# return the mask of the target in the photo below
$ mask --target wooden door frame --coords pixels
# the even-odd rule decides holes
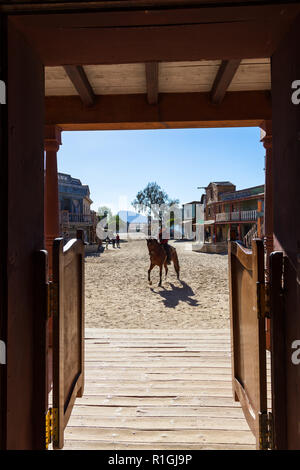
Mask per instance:
[[[286,384],[285,351],[286,347],[285,340],[286,333],[285,331],[284,310],[283,287],[283,253],[278,251],[271,254],[270,259],[270,309],[272,313],[270,325],[271,349],[271,372],[272,396],[273,425],[275,449],[287,449],[287,418],[285,406],[286,400],[286,392],[285,388]]]
[[[300,59],[298,46],[300,39],[300,15],[298,15],[292,27],[271,58],[272,99],[273,161],[274,250],[282,252],[283,260],[281,301],[281,310],[276,303],[273,307],[276,322],[282,325],[283,333],[277,342],[274,338],[273,352],[275,356],[274,371],[280,371],[281,377],[275,384],[277,396],[275,403],[275,413],[283,424],[280,434],[279,449],[300,450],[300,430],[299,426],[300,416],[299,388],[300,384],[299,365],[293,364],[292,359],[292,342],[300,339],[299,255],[300,249],[299,186],[300,118],[300,104],[294,104],[292,100],[292,81],[300,79]],[[278,273],[273,281],[279,285]]]
[[[2,210],[1,218],[5,228],[8,222],[8,186],[7,188],[8,176],[7,159],[2,157],[8,154],[7,140],[6,137],[8,132],[7,123],[7,105],[0,104],[0,160],[1,164],[0,179],[0,202]],[[0,231],[0,321],[0,339],[7,345],[7,290],[7,278],[6,274],[7,264],[7,234],[3,227]],[[6,442],[6,399],[7,377],[5,365],[0,365],[0,449],[5,448]],[[6,19],[0,15],[0,79],[7,83],[7,26]]]
[[[41,382],[44,366],[41,369],[35,365],[37,355],[41,350],[38,344],[34,325],[35,315],[40,315],[40,306],[37,311],[39,295],[33,292],[26,277],[28,273],[34,278],[34,266],[33,254],[44,248],[43,231],[43,208],[38,205],[39,198],[43,198],[43,172],[39,167],[42,163],[43,129],[44,119],[40,124],[37,118],[42,114],[44,102],[39,95],[41,84],[42,65],[32,49],[19,32],[15,31],[10,24],[10,40],[8,45],[6,40],[8,32],[6,32],[7,17],[1,14],[1,36],[3,47],[0,53],[0,67],[4,67],[4,77],[9,78],[8,97],[8,104],[5,111],[1,110],[1,171],[0,182],[4,182],[0,189],[1,204],[5,209],[4,218],[8,228],[8,233],[3,229],[0,234],[1,254],[0,280],[3,281],[8,273],[8,283],[2,282],[0,286],[1,301],[0,305],[1,311],[0,333],[7,342],[10,363],[1,374],[0,404],[6,406],[5,412],[0,415],[0,428],[2,436],[0,443],[4,448],[18,449],[22,448],[26,449],[45,448],[40,438],[41,410],[40,405],[37,414],[30,415],[35,403],[34,387],[38,382],[42,391],[43,386]],[[33,210],[25,204],[32,202],[34,194],[38,207],[34,207],[34,218],[29,220],[28,227],[35,226],[32,235],[26,226],[18,236],[14,233],[15,223],[13,218],[8,218],[10,209],[16,217],[18,208],[25,211]],[[22,183],[21,173],[26,174],[29,182],[27,166],[32,165],[32,175],[37,176],[36,184],[29,187],[24,198],[18,198],[13,189],[12,180],[8,178],[8,165],[11,170],[16,169],[16,183]],[[14,50],[16,57],[11,54],[10,65],[19,69],[22,62],[26,67],[23,76],[17,74],[9,75],[6,66],[6,56],[12,40],[22,47]],[[285,216],[283,212],[274,218],[274,230],[282,236]],[[279,160],[281,148],[275,140],[273,149],[278,170],[276,176],[280,182]],[[280,241],[284,249],[289,252],[291,239],[285,234]],[[16,101],[27,93],[31,97],[33,106],[28,107],[26,101],[22,103]],[[15,133],[22,138],[23,150],[10,145],[16,142]],[[19,260],[17,254],[24,249],[26,258]],[[16,394],[21,388],[23,392],[21,398],[16,399]],[[290,378],[295,382],[295,376],[289,371]],[[32,80],[38,89],[29,86]],[[294,286],[289,299],[293,300]],[[294,182],[292,174],[288,173],[290,180]],[[24,239],[23,244],[18,246],[19,241]],[[15,275],[14,286],[11,278]],[[285,349],[285,359],[289,350]],[[291,215],[291,206],[287,206]],[[16,162],[17,156],[20,167]],[[291,310],[291,304],[287,307]],[[16,321],[16,317],[22,321]]]

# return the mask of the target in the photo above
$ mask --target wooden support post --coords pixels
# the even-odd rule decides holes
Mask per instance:
[[[59,237],[60,233],[59,220],[58,180],[57,163],[57,153],[61,144],[61,130],[56,126],[45,125],[44,148],[46,154],[45,163],[45,187],[44,204],[45,216],[44,220],[45,240],[46,249],[48,253],[49,280],[52,281],[53,269],[53,243],[55,238]],[[50,317],[48,321],[48,339],[49,343],[48,355],[49,377],[49,391],[51,387],[52,377],[52,366],[51,368],[52,360],[53,330],[53,318]]]
[[[269,279],[269,257],[273,249],[273,186],[272,163],[272,121],[264,121],[261,127],[263,134],[261,141],[266,149],[265,164],[265,189],[264,220],[265,242],[266,252],[267,256],[266,269],[266,276],[267,282]]]
[[[262,218],[260,214],[262,213],[262,200],[258,200],[257,203],[257,214],[258,212],[257,221],[257,236],[258,238],[262,238],[263,235],[262,230]]]
[[[49,255],[49,278],[52,279],[52,248],[54,239],[60,235],[59,222],[59,212],[58,189],[57,158],[57,153],[61,144],[61,130],[56,126],[47,125],[45,128],[45,133],[44,148],[46,153],[45,164],[45,239],[46,249]]]
[[[273,196],[272,153],[272,121],[265,121],[261,127],[263,135],[261,139],[266,150],[265,163],[265,189],[264,220],[265,242],[266,257],[265,276],[266,283],[269,283],[270,277],[270,255],[273,250]],[[266,318],[266,348],[270,350],[271,339],[270,338],[270,320]]]

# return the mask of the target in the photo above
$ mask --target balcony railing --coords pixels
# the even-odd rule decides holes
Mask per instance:
[[[83,214],[71,213],[70,212],[69,217],[70,222],[81,223],[90,223],[92,222],[92,218],[91,214]]]
[[[257,220],[257,211],[255,210],[250,210],[248,211],[242,211],[241,214],[241,220]]]
[[[228,212],[216,214],[216,222],[220,222],[239,221],[256,221],[257,219],[257,210],[247,210],[249,211],[244,211]]]
[[[224,213],[220,213],[216,214],[216,220],[217,222],[230,221],[230,212],[226,212]]]
[[[235,211],[237,212],[231,212],[231,215],[230,216],[232,221],[238,221],[240,219],[240,215],[241,216],[239,211]]]
[[[79,223],[92,224],[93,222],[93,218],[92,214],[85,214],[71,213],[67,211],[61,211],[60,214],[60,223],[64,225],[68,225],[70,223]]]

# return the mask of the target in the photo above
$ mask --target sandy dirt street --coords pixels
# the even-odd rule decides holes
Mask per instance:
[[[181,281],[177,280],[173,265],[169,267],[168,279],[163,279],[162,287],[158,287],[159,277],[158,267],[154,268],[151,274],[152,286],[148,286],[147,273],[149,265],[149,256],[145,240],[123,242],[120,249],[113,249],[110,244],[108,249],[99,256],[88,256],[85,263],[86,275],[86,327],[115,328],[146,328],[150,329],[187,328],[229,328],[229,314],[227,268],[227,255],[195,253],[191,251],[191,242],[172,242],[177,251],[181,270]]]

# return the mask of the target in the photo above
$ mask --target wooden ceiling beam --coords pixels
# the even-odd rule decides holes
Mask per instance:
[[[241,62],[241,59],[234,59],[230,60],[223,60],[220,66],[213,84],[211,91],[211,96],[210,96],[212,104],[220,104],[223,100],[225,96],[227,90]]]
[[[118,95],[107,95],[95,96],[95,105],[89,108],[83,107],[79,96],[49,96],[45,98],[46,124],[57,124],[64,130],[125,129],[185,128],[208,127],[223,127],[260,126],[263,120],[270,119],[272,115],[270,93],[265,91],[244,91],[240,92],[228,92],[224,101],[218,107],[212,104],[207,93],[160,93],[158,105],[149,107],[144,94]]]
[[[146,78],[147,96],[148,104],[157,104],[158,100],[158,62],[150,62],[145,64],[146,72]]]
[[[64,14],[9,15],[8,21],[23,34],[25,38],[33,47],[45,66],[57,66],[67,64],[77,65],[82,64],[86,65],[147,62],[209,60],[271,57],[296,17],[300,12],[300,4],[270,5],[251,5],[240,6],[234,5],[223,7],[207,7],[207,1],[206,6],[201,8],[144,10],[132,11],[99,12]],[[121,2],[114,2],[120,6]]]
[[[84,70],[82,66],[66,65],[65,64],[64,69],[79,95],[84,105],[88,106],[92,106],[95,101],[95,95]]]
[[[92,12],[107,11],[114,13],[121,10],[130,13],[135,12],[139,9],[147,10],[148,15],[155,7],[159,12],[164,8],[179,8],[183,9],[199,7],[203,8],[208,5],[217,6],[222,9],[222,3],[226,4],[231,3],[225,0],[175,0],[125,0],[121,1],[111,0],[90,1],[86,0],[69,0],[65,1],[45,0],[1,0],[0,11],[6,13],[34,13],[53,12],[57,13],[62,12],[71,12],[81,10]],[[240,6],[249,5],[249,0],[234,0]],[[284,8],[287,2],[283,0],[279,1],[273,0],[273,5],[281,3]],[[259,4],[265,5],[263,0],[257,0],[253,8],[261,6]]]

